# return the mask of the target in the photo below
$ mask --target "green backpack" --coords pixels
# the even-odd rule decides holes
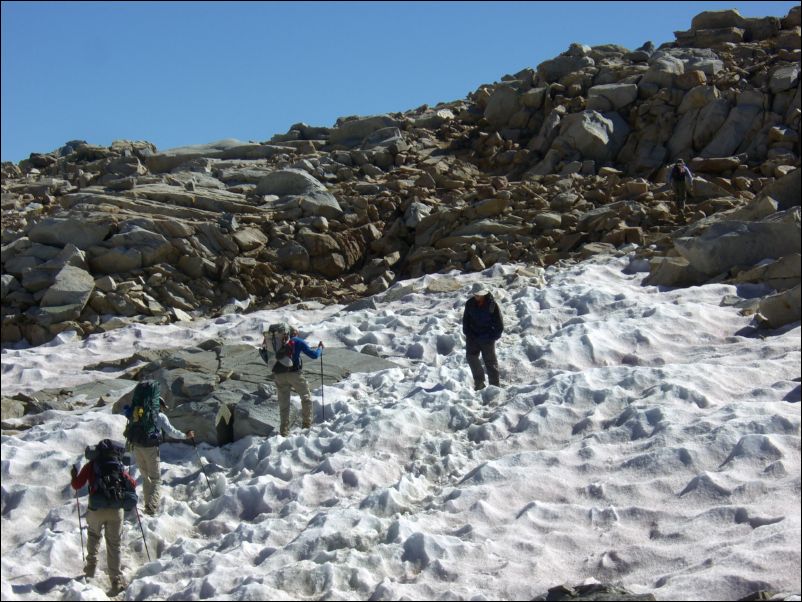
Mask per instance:
[[[160,411],[160,387],[158,381],[142,381],[135,386],[131,405],[126,410],[128,421],[124,433],[126,440],[134,444],[144,447],[154,447],[159,445],[161,441],[161,434],[156,422]]]

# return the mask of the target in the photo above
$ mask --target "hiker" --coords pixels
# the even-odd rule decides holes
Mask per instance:
[[[136,482],[124,468],[122,461],[124,448],[105,438],[94,447],[87,447],[86,455],[89,460],[79,471],[74,465],[71,469],[71,487],[77,491],[89,483],[89,501],[86,515],[88,536],[86,564],[83,571],[87,578],[94,578],[101,535],[105,531],[108,576],[111,583],[111,596],[115,596],[126,587],[121,568],[121,546],[123,515],[123,510],[136,508]]]
[[[131,405],[125,407],[125,413],[129,420],[125,433],[142,476],[145,511],[148,515],[155,515],[159,508],[161,483],[160,468],[160,454],[159,447],[162,442],[194,441],[194,430],[187,430],[185,434],[173,427],[165,413],[168,409],[166,402],[159,394],[159,384],[154,381],[144,381],[137,384]]]
[[[466,338],[466,350],[467,360],[474,379],[474,389],[478,391],[485,387],[485,372],[479,357],[481,353],[488,376],[490,385],[500,386],[499,378],[498,361],[496,356],[495,343],[501,336],[504,329],[503,320],[499,306],[487,289],[483,288],[477,288],[470,299],[466,302],[462,321],[464,334]]]
[[[671,187],[674,193],[674,200],[681,212],[684,212],[688,192],[692,191],[693,181],[693,175],[681,157],[668,172],[667,182]]]
[[[290,396],[293,389],[301,398],[302,427],[307,430],[312,424],[312,404],[310,390],[302,371],[303,364],[300,356],[302,352],[312,359],[320,358],[325,347],[321,340],[313,351],[299,335],[298,329],[285,323],[278,323],[270,326],[264,334],[263,346],[260,350],[263,359],[267,362],[267,346],[272,347],[276,360],[272,370],[276,387],[280,413],[280,435],[287,437],[289,430]]]

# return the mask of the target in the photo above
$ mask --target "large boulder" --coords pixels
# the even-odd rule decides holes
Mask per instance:
[[[793,88],[799,83],[800,69],[800,64],[793,64],[791,65],[784,65],[777,68],[772,72],[769,84],[769,88],[773,95]]]
[[[121,232],[109,238],[106,244],[114,248],[133,248],[140,252],[142,266],[147,267],[164,261],[175,251],[170,242],[162,235],[145,229],[134,224],[124,224]]]
[[[499,129],[507,125],[510,119],[519,109],[520,103],[518,93],[512,88],[508,86],[500,86],[490,96],[484,115],[485,119],[489,122],[492,127]]]
[[[748,132],[752,129],[754,121],[763,113],[764,95],[758,91],[748,91],[741,93],[738,97],[737,105],[730,111],[726,120],[714,138],[701,152],[701,157],[720,157],[735,154],[743,142]]]
[[[795,322],[799,322],[802,311],[800,290],[802,290],[799,284],[792,289],[763,298],[758,307],[757,321],[762,326],[770,328],[778,328]]]
[[[735,279],[736,282],[747,282],[762,283],[778,291],[788,290],[799,284],[802,276],[800,254],[794,254],[768,263],[763,262],[752,268],[739,273]]]
[[[588,91],[587,109],[601,112],[616,111],[630,104],[636,100],[638,93],[638,89],[636,84],[606,84],[591,87]]]
[[[789,211],[776,214],[759,222],[741,222],[723,221],[715,223],[698,237],[679,237],[674,240],[675,249],[697,270],[711,277],[724,273],[737,266],[747,267],[752,266],[765,259],[778,259],[784,256],[799,253],[802,246],[800,235],[800,209],[796,208]]]
[[[731,27],[744,27],[747,21],[742,17],[737,9],[727,9],[716,11],[706,11],[694,16],[690,25],[693,30],[715,29]]]
[[[799,206],[802,198],[802,170],[798,168],[793,171],[771,183],[760,192],[758,198],[771,198],[777,201],[778,208],[781,210],[789,209],[794,206]]]
[[[262,195],[274,195],[280,198],[285,207],[287,203],[298,203],[304,216],[322,216],[328,219],[336,219],[342,216],[343,212],[336,198],[327,191],[326,187],[315,178],[303,170],[295,169],[285,169],[268,174],[260,179],[256,188],[256,193]]]
[[[682,257],[655,257],[650,260],[650,272],[643,282],[644,285],[675,287],[685,287],[697,285],[704,283],[707,279],[706,275],[701,273],[692,266],[690,264],[688,260]]]
[[[682,75],[685,71],[685,67],[683,61],[663,51],[657,51],[649,60],[649,69],[638,82],[639,88],[648,90],[650,86],[661,88],[672,88],[676,77]]]
[[[103,247],[94,247],[90,250],[92,254],[89,260],[89,263],[93,272],[104,274],[112,274],[123,273],[138,269],[142,267],[142,255],[140,251],[134,248],[122,247],[118,247],[110,249]]]
[[[582,112],[566,115],[562,120],[559,134],[553,146],[559,143],[577,151],[586,159],[591,159],[598,162],[608,162],[614,159],[623,146],[630,131],[626,121],[617,112],[603,113],[587,110]]]
[[[342,121],[334,128],[330,129],[329,142],[332,145],[340,145],[348,147],[355,147],[362,143],[364,139],[374,132],[380,129],[390,127],[398,127],[401,125],[398,120],[386,115],[379,115]]]
[[[279,197],[291,195],[302,195],[318,191],[326,191],[326,187],[310,174],[302,170],[290,168],[276,171],[261,177],[258,182],[255,192],[260,195],[275,195]]]
[[[538,65],[537,71],[542,80],[548,83],[555,82],[568,75],[581,70],[587,67],[593,67],[596,63],[590,56],[570,56],[567,54],[563,54],[555,58],[545,61]]]
[[[110,225],[106,223],[96,223],[89,221],[67,218],[49,217],[42,220],[33,226],[28,233],[28,238],[33,242],[60,247],[64,247],[67,243],[71,243],[80,249],[85,250],[103,241],[111,229]]]
[[[295,241],[290,241],[278,250],[278,263],[282,268],[295,271],[304,272],[308,270],[310,265],[310,257],[308,252],[302,245]]]
[[[47,290],[42,298],[40,305],[44,307],[49,307],[69,305],[78,305],[82,310],[90,298],[95,286],[94,278],[86,270],[70,265],[66,265],[58,272],[53,283]]]

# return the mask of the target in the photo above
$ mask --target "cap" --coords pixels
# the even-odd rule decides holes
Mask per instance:
[[[484,296],[489,294],[489,290],[486,283],[480,281],[478,282],[474,282],[471,288],[471,295],[480,295]]]

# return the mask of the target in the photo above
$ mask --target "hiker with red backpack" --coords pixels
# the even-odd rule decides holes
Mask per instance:
[[[111,582],[110,595],[115,596],[126,587],[121,568],[121,548],[123,512],[135,508],[137,503],[136,482],[125,469],[123,463],[124,448],[108,439],[104,439],[95,446],[86,448],[86,456],[89,460],[79,471],[75,465],[71,470],[71,485],[76,491],[89,484],[89,503],[86,517],[88,534],[86,563],[83,571],[87,578],[94,578],[101,536],[105,531],[108,576]]]
[[[273,351],[276,360],[272,370],[276,387],[280,413],[280,426],[279,431],[282,436],[287,436],[289,431],[290,398],[293,389],[301,398],[302,425],[304,429],[310,428],[312,423],[312,404],[310,390],[302,371],[302,365],[301,352],[314,360],[322,356],[324,346],[321,340],[313,351],[299,334],[298,329],[283,322],[271,325],[264,334],[263,344],[259,351],[263,361],[268,362],[269,349]]]
[[[680,211],[684,211],[686,201],[688,192],[692,191],[693,181],[693,175],[681,157],[668,172],[667,182],[671,187],[674,193],[674,200]]]
[[[165,413],[168,408],[166,402],[160,395],[160,384],[155,381],[142,381],[135,386],[130,406],[125,406],[124,412],[128,419],[124,435],[134,454],[135,459],[142,476],[145,509],[145,513],[152,516],[156,514],[159,508],[161,483],[159,446],[164,441],[194,441],[194,430],[189,430],[184,433],[173,427]]]

